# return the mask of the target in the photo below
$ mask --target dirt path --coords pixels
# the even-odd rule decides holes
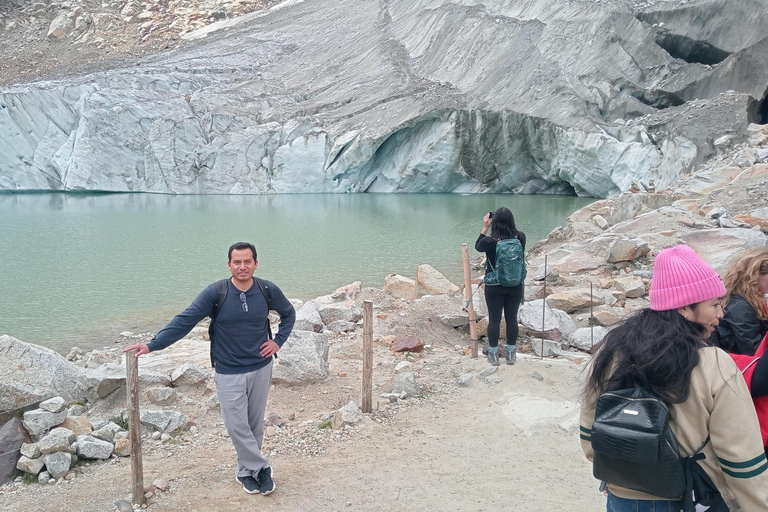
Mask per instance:
[[[474,378],[469,388],[447,387],[392,409],[391,414],[353,428],[330,430],[319,443],[316,457],[287,449],[274,438],[266,438],[265,449],[278,450],[272,457],[277,489],[271,496],[247,495],[234,480],[234,452],[224,432],[217,409],[204,406],[206,398],[190,394],[181,400],[197,423],[197,434],[184,436],[179,445],[146,441],[144,464],[145,484],[161,478],[169,482],[169,490],[150,499],[150,511],[219,511],[266,507],[272,511],[496,511],[604,510],[604,501],[579,448],[577,396],[581,367],[566,360],[542,360],[522,354],[516,366],[503,366],[486,380]],[[0,495],[0,510],[9,512],[94,511],[113,510],[115,501],[129,498],[130,460],[114,459],[109,462],[85,466],[75,479],[52,486],[24,485]],[[336,377],[314,387],[298,388],[275,387],[268,408],[284,417],[296,410],[295,426],[343,400],[335,394],[355,387],[347,378]],[[449,365],[457,373],[478,373],[488,367],[484,359],[474,360],[462,355],[438,353],[427,357],[423,367]],[[334,376],[360,362],[337,360]]]

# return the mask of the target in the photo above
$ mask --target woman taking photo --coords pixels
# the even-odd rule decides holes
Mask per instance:
[[[723,349],[734,354],[753,355],[758,346],[768,331],[768,307],[765,296],[768,291],[768,248],[751,250],[739,258],[725,275],[723,281],[728,291],[724,303],[724,316],[717,329],[715,342]]]
[[[757,417],[746,385],[734,361],[724,352],[707,342],[723,314],[720,301],[727,291],[718,276],[689,246],[680,245],[660,252],[656,258],[650,288],[650,308],[639,311],[609,331],[589,367],[581,408],[580,431],[582,450],[591,462],[594,454],[591,439],[597,398],[604,392],[633,387],[635,382],[647,382],[650,391],[664,402],[670,410],[669,425],[677,440],[681,457],[691,456],[700,449],[705,458],[697,462],[715,484],[733,511],[739,506],[746,511],[768,510],[768,463],[765,458]],[[680,511],[681,501],[670,500],[608,483],[607,511],[611,512],[638,511]]]
[[[486,304],[488,309],[488,320],[487,335],[489,343],[487,358],[490,363],[495,366],[499,365],[498,345],[500,333],[500,325],[503,311],[506,324],[506,363],[510,365],[514,364],[516,360],[516,343],[519,329],[517,319],[518,310],[523,298],[524,283],[511,287],[486,283],[484,287]],[[497,266],[496,255],[497,245],[500,240],[519,239],[524,254],[526,241],[525,234],[516,228],[514,218],[510,210],[502,206],[494,212],[487,213],[483,219],[483,227],[475,245],[476,250],[486,254],[486,274],[492,272]],[[490,226],[491,235],[487,234]]]

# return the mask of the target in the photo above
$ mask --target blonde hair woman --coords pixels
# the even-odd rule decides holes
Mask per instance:
[[[759,344],[768,331],[768,307],[765,296],[768,291],[768,248],[750,250],[741,256],[726,273],[723,279],[727,292],[724,303],[724,317],[717,329],[717,344],[725,350],[736,354],[753,355]]]

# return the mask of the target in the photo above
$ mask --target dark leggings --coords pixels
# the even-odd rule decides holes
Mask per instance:
[[[507,344],[512,345],[516,344],[519,329],[517,320],[518,310],[521,303],[523,292],[523,284],[513,287],[505,287],[498,285],[485,285],[485,297],[488,310],[488,316],[489,322],[487,330],[487,335],[490,347],[498,347],[500,331],[500,326],[503,310],[506,326]]]

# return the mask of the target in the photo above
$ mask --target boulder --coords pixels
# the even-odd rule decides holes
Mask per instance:
[[[518,320],[522,328],[523,335],[524,334],[559,342],[576,329],[576,325],[569,315],[563,311],[551,308],[542,298],[534,301],[527,302],[521,305],[518,314]]]
[[[472,291],[471,299],[473,308],[475,312],[475,318],[482,318],[488,315],[487,305],[485,300],[485,296],[484,289],[478,284],[471,285]]]
[[[39,408],[43,410],[51,412],[56,413],[63,411],[66,407],[66,401],[61,397],[55,397],[44,401],[39,404]]]
[[[45,462],[46,469],[52,478],[57,479],[65,476],[69,471],[72,465],[73,457],[71,453],[67,452],[56,452],[45,455],[43,458]]]
[[[32,475],[37,475],[42,469],[45,465],[45,459],[41,456],[34,459],[29,458],[25,456],[21,456],[18,461],[16,467],[19,470]]]
[[[414,301],[414,306],[431,318],[445,325],[453,328],[466,326],[470,323],[467,311],[463,309],[465,301],[457,295],[450,295],[442,294],[440,295],[426,295]]]
[[[643,256],[647,255],[650,251],[648,243],[644,240],[640,238],[634,238],[630,239],[622,238],[617,238],[609,247],[606,259],[607,263],[628,262],[634,261]]]
[[[16,418],[12,418],[0,427],[0,485],[3,485],[11,481],[16,471],[18,461],[22,453],[21,449],[29,439],[20,421]]]
[[[126,382],[126,370],[125,366],[115,363],[106,363],[84,369],[88,377],[91,388],[99,399],[104,398],[116,390],[124,386]]]
[[[53,427],[62,423],[66,417],[66,411],[55,413],[38,409],[24,412],[22,423],[29,434],[34,441],[38,441]]]
[[[396,274],[389,274],[384,280],[383,291],[394,298],[412,300],[417,299],[416,285],[416,281],[412,279]]]
[[[562,346],[560,342],[538,338],[531,339],[531,347],[535,355],[541,357],[554,357],[562,354]]]
[[[338,320],[355,323],[362,318],[362,311],[360,307],[354,303],[349,301],[344,302],[322,303],[314,302],[323,324],[328,325]]]
[[[112,454],[114,450],[113,443],[99,439],[89,435],[82,435],[77,437],[77,456],[86,459],[108,459]],[[142,413],[142,423],[144,423],[143,417]]]
[[[95,398],[89,387],[88,380],[83,369],[68,361],[64,357],[49,349],[35,345],[26,343],[7,335],[0,335],[0,359],[4,362],[0,367],[0,412],[13,412],[37,403],[48,398],[58,396],[68,402],[79,401],[88,401]]]
[[[580,289],[572,289],[551,294],[545,299],[550,307],[571,313],[581,309],[606,303],[606,294],[600,290]],[[615,302],[615,299],[610,298],[609,301]]]
[[[567,337],[567,341],[569,345],[584,351],[590,351],[594,345],[597,345],[603,338],[608,331],[605,327],[598,326],[591,327],[579,328]]]
[[[634,276],[630,275],[630,276],[619,277],[614,280],[614,285],[617,290],[623,292],[626,298],[636,298],[646,296],[646,291],[644,282],[642,278],[638,276]]]
[[[358,324],[341,320],[337,320],[326,326],[329,331],[334,333],[349,332],[354,331]]]
[[[293,330],[303,330],[315,332],[321,332],[323,328],[323,321],[315,305],[312,301],[308,301],[296,310],[296,319]]]
[[[683,237],[683,243],[690,246],[721,275],[725,273],[734,254],[738,254],[753,248],[761,248],[768,245],[768,236],[763,232],[751,229],[735,228],[718,228],[693,231]]]
[[[145,395],[152,404],[159,405],[169,405],[175,401],[178,395],[175,390],[167,387],[161,387],[159,388],[153,388],[145,390]]]
[[[202,369],[196,366],[188,364],[183,364],[171,373],[171,382],[174,387],[204,385],[209,378],[209,374],[207,370]]]
[[[183,414],[177,411],[167,410],[146,410],[140,412],[140,422],[144,425],[152,427],[161,432],[171,433],[185,427],[187,422],[187,417]]]
[[[452,283],[441,273],[428,264],[422,264],[417,267],[416,284],[416,292],[418,296],[448,294],[455,295],[460,291],[459,287]]]
[[[278,353],[278,357],[275,361],[272,378],[273,382],[280,382],[288,384],[301,384],[324,380],[328,375],[328,362],[329,338],[325,334],[306,331],[293,331],[288,339]]]
[[[59,427],[51,430],[48,434],[41,438],[37,444],[41,454],[50,454],[59,451],[63,451],[73,453],[72,445],[75,441],[77,437],[71,430]]]

